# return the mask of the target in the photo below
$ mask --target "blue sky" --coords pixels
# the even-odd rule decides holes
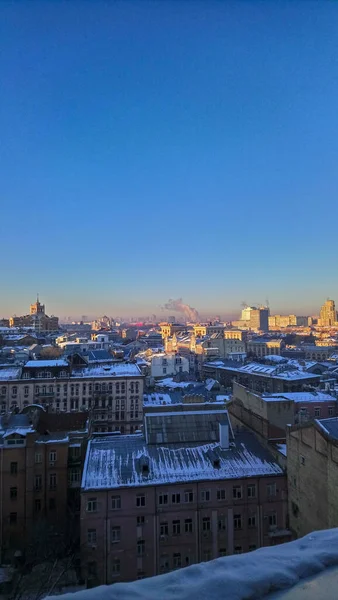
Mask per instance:
[[[243,299],[252,304],[269,298],[272,312],[314,313],[327,296],[338,299],[337,259],[338,187],[338,2],[177,1],[139,2],[31,2],[1,3],[1,57],[2,94],[0,104],[1,152],[0,271],[1,275],[0,316],[25,312],[38,290],[53,314],[159,314],[159,305],[177,296],[204,312],[235,314]]]

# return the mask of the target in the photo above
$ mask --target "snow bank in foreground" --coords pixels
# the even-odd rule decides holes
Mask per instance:
[[[333,565],[338,565],[338,528],[325,531],[315,532],[299,540],[278,546],[259,549],[248,554],[235,555],[196,565],[167,574],[130,583],[118,583],[114,585],[101,587],[62,596],[62,600],[204,600],[241,600],[260,599],[268,593],[293,586],[300,580]]]

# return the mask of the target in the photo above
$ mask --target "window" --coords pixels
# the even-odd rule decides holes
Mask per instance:
[[[276,496],[276,483],[272,483],[267,485],[267,492],[268,496],[273,497],[271,496]]]
[[[192,503],[194,499],[194,495],[192,490],[186,490],[184,493],[184,502],[187,503]]]
[[[233,486],[233,498],[236,499],[241,499],[242,497],[242,486]]]
[[[121,536],[121,530],[120,526],[113,526],[111,529],[111,542],[112,544],[120,542]]]
[[[12,500],[16,500],[17,498],[17,487],[10,487],[10,499]]]
[[[28,386],[24,386],[24,394],[26,398],[29,394],[29,388]]]
[[[218,519],[218,531],[225,531],[226,529],[226,517],[224,515],[220,515]]]
[[[145,522],[145,517],[143,516],[137,516],[137,525],[139,526],[144,524]]]
[[[226,498],[226,491],[224,488],[222,489],[217,490],[217,499],[218,501],[225,500]]]
[[[49,477],[49,488],[52,489],[56,489],[57,482],[57,478],[56,474],[50,474]]]
[[[241,554],[242,552],[242,546],[235,546],[234,549],[234,554]]]
[[[255,528],[256,526],[256,515],[250,515],[248,518],[248,527],[251,528]]]
[[[17,394],[17,386],[13,386],[12,389],[12,396],[16,396]]]
[[[241,529],[242,527],[242,519],[240,514],[235,514],[234,517],[234,529]]]
[[[251,484],[247,486],[247,494],[248,498],[255,498],[256,496],[256,486],[255,484]]]
[[[304,467],[305,463],[305,457],[301,455],[300,457],[300,461],[301,465],[303,465]]]
[[[268,517],[268,522],[270,527],[274,527],[277,526],[277,516],[275,512],[271,513],[270,513]]]
[[[220,548],[219,551],[219,557],[223,557],[226,556],[226,548]]]
[[[81,478],[81,472],[79,468],[75,469],[71,469],[69,475],[69,482],[72,483],[79,483]]]
[[[97,536],[96,529],[88,529],[87,532],[87,540],[88,544],[96,544],[97,538]]]
[[[167,368],[165,367],[163,367],[163,374],[166,374],[167,372]]]
[[[335,416],[334,415],[334,408],[333,406],[329,406],[328,409],[328,413],[329,417]]]
[[[201,502],[206,502],[210,501],[210,495],[211,497],[210,490],[201,490]]]
[[[314,414],[315,418],[319,418],[321,414],[321,410],[320,407],[315,407],[314,412]]]
[[[202,520],[202,528],[203,532],[207,532],[210,531],[211,527],[211,522],[209,517],[204,517]]]
[[[38,452],[36,452],[35,455],[35,463],[38,464],[42,462],[42,454]]]
[[[145,541],[143,540],[138,540],[137,543],[137,555],[139,556],[143,556],[145,553]]]
[[[114,559],[112,562],[112,576],[116,576],[120,575],[120,559]]]
[[[51,451],[49,454],[49,463],[52,465],[56,462],[57,458],[57,452],[55,451]]]
[[[185,518],[184,525],[185,529],[185,533],[192,533],[193,531],[193,526],[192,519],[190,518],[186,519]]]
[[[158,498],[158,501],[159,505],[167,505],[168,503],[168,494],[160,494]]]
[[[15,512],[11,512],[9,517],[9,521],[11,525],[13,525],[17,524],[17,513]]]
[[[137,580],[140,580],[145,578],[146,577],[146,573],[144,571],[138,570],[137,573]]]
[[[146,500],[144,495],[140,495],[136,496],[136,506],[139,507],[144,507],[146,504]]]
[[[53,496],[52,498],[49,498],[49,510],[56,510],[56,500]]]
[[[41,510],[41,499],[35,499],[35,505],[34,503],[35,512],[40,512]]]
[[[180,502],[180,493],[175,493],[173,494],[172,495],[172,503],[175,504],[179,504]]]
[[[160,572],[165,572],[169,570],[169,556],[165,554],[164,554],[160,556]]]
[[[2,386],[1,391],[1,395],[5,396],[6,394],[6,387],[4,386]]]
[[[97,573],[97,565],[96,561],[91,561],[87,563],[87,567],[88,575],[92,577],[96,577]]]
[[[181,531],[180,522],[180,520],[173,520],[172,525],[172,531],[173,535],[180,535]]]
[[[181,553],[174,553],[173,556],[173,567],[174,569],[182,567],[181,566]]]
[[[37,491],[41,490],[42,486],[42,475],[40,474],[36,475],[35,474],[34,486],[36,491]]]
[[[87,502],[87,512],[96,512],[98,507],[97,502],[97,498],[89,498]]]
[[[257,546],[253,544],[251,545],[249,545],[249,552],[256,550]]]
[[[121,497],[119,496],[112,496],[111,499],[111,508],[112,510],[116,510],[121,509]]]
[[[164,523],[160,523],[160,536],[167,536],[168,534],[168,523],[166,522],[162,522]]]
[[[10,472],[12,475],[16,475],[18,471],[18,463],[16,462],[11,462],[10,465]]]

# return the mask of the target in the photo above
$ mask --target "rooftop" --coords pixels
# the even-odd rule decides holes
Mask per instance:
[[[329,402],[334,403],[337,401],[335,397],[323,392],[311,392],[307,392],[281,393],[270,394],[267,396],[263,396],[264,401],[282,401],[289,400],[298,403],[303,403],[316,402],[314,403],[323,402]]]
[[[68,367],[69,363],[65,360],[61,359],[56,359],[58,360],[38,360],[28,361],[25,365],[25,367],[32,368],[63,367]]]
[[[89,378],[94,377],[127,377],[129,376],[133,377],[142,376],[139,368],[136,364],[132,363],[115,363],[111,365],[91,367],[87,367],[83,369],[79,369],[71,376],[76,377],[85,377]]]
[[[276,476],[284,473],[267,450],[261,446],[253,434],[245,431],[236,436],[236,443],[227,450],[221,449],[218,442],[206,444],[173,444],[169,446],[161,445],[147,445],[143,435],[125,435],[97,437],[89,441],[81,486],[84,490],[111,489],[123,487],[138,486],[164,485],[170,483],[180,483],[205,480],[219,480],[255,477],[265,475]],[[140,458],[149,462],[149,474],[145,477],[140,466]],[[215,460],[219,461],[217,468],[213,465]]]
[[[338,440],[338,417],[333,417],[331,418],[321,419],[317,419],[316,421],[319,425],[329,436],[335,440]]]
[[[8,367],[4,368],[0,368],[0,381],[3,380],[19,379],[21,372],[21,368],[13,367]]]
[[[146,439],[148,444],[197,443],[214,442],[219,440],[219,422],[226,422],[229,426],[228,414],[226,410],[218,409],[206,410],[204,404],[204,410],[182,412],[146,413],[144,419],[145,433]]]

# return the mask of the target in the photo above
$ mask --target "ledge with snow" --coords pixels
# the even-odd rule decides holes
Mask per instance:
[[[109,586],[103,586],[62,596],[62,600],[221,600],[250,600],[266,598],[266,600],[330,600],[338,597],[337,589],[338,581],[338,528],[324,531],[317,531],[293,542],[277,546],[261,548],[251,553],[231,556],[195,565],[166,574],[130,583],[119,583]],[[281,594],[278,590],[289,590]],[[305,578],[313,578],[306,583]]]

